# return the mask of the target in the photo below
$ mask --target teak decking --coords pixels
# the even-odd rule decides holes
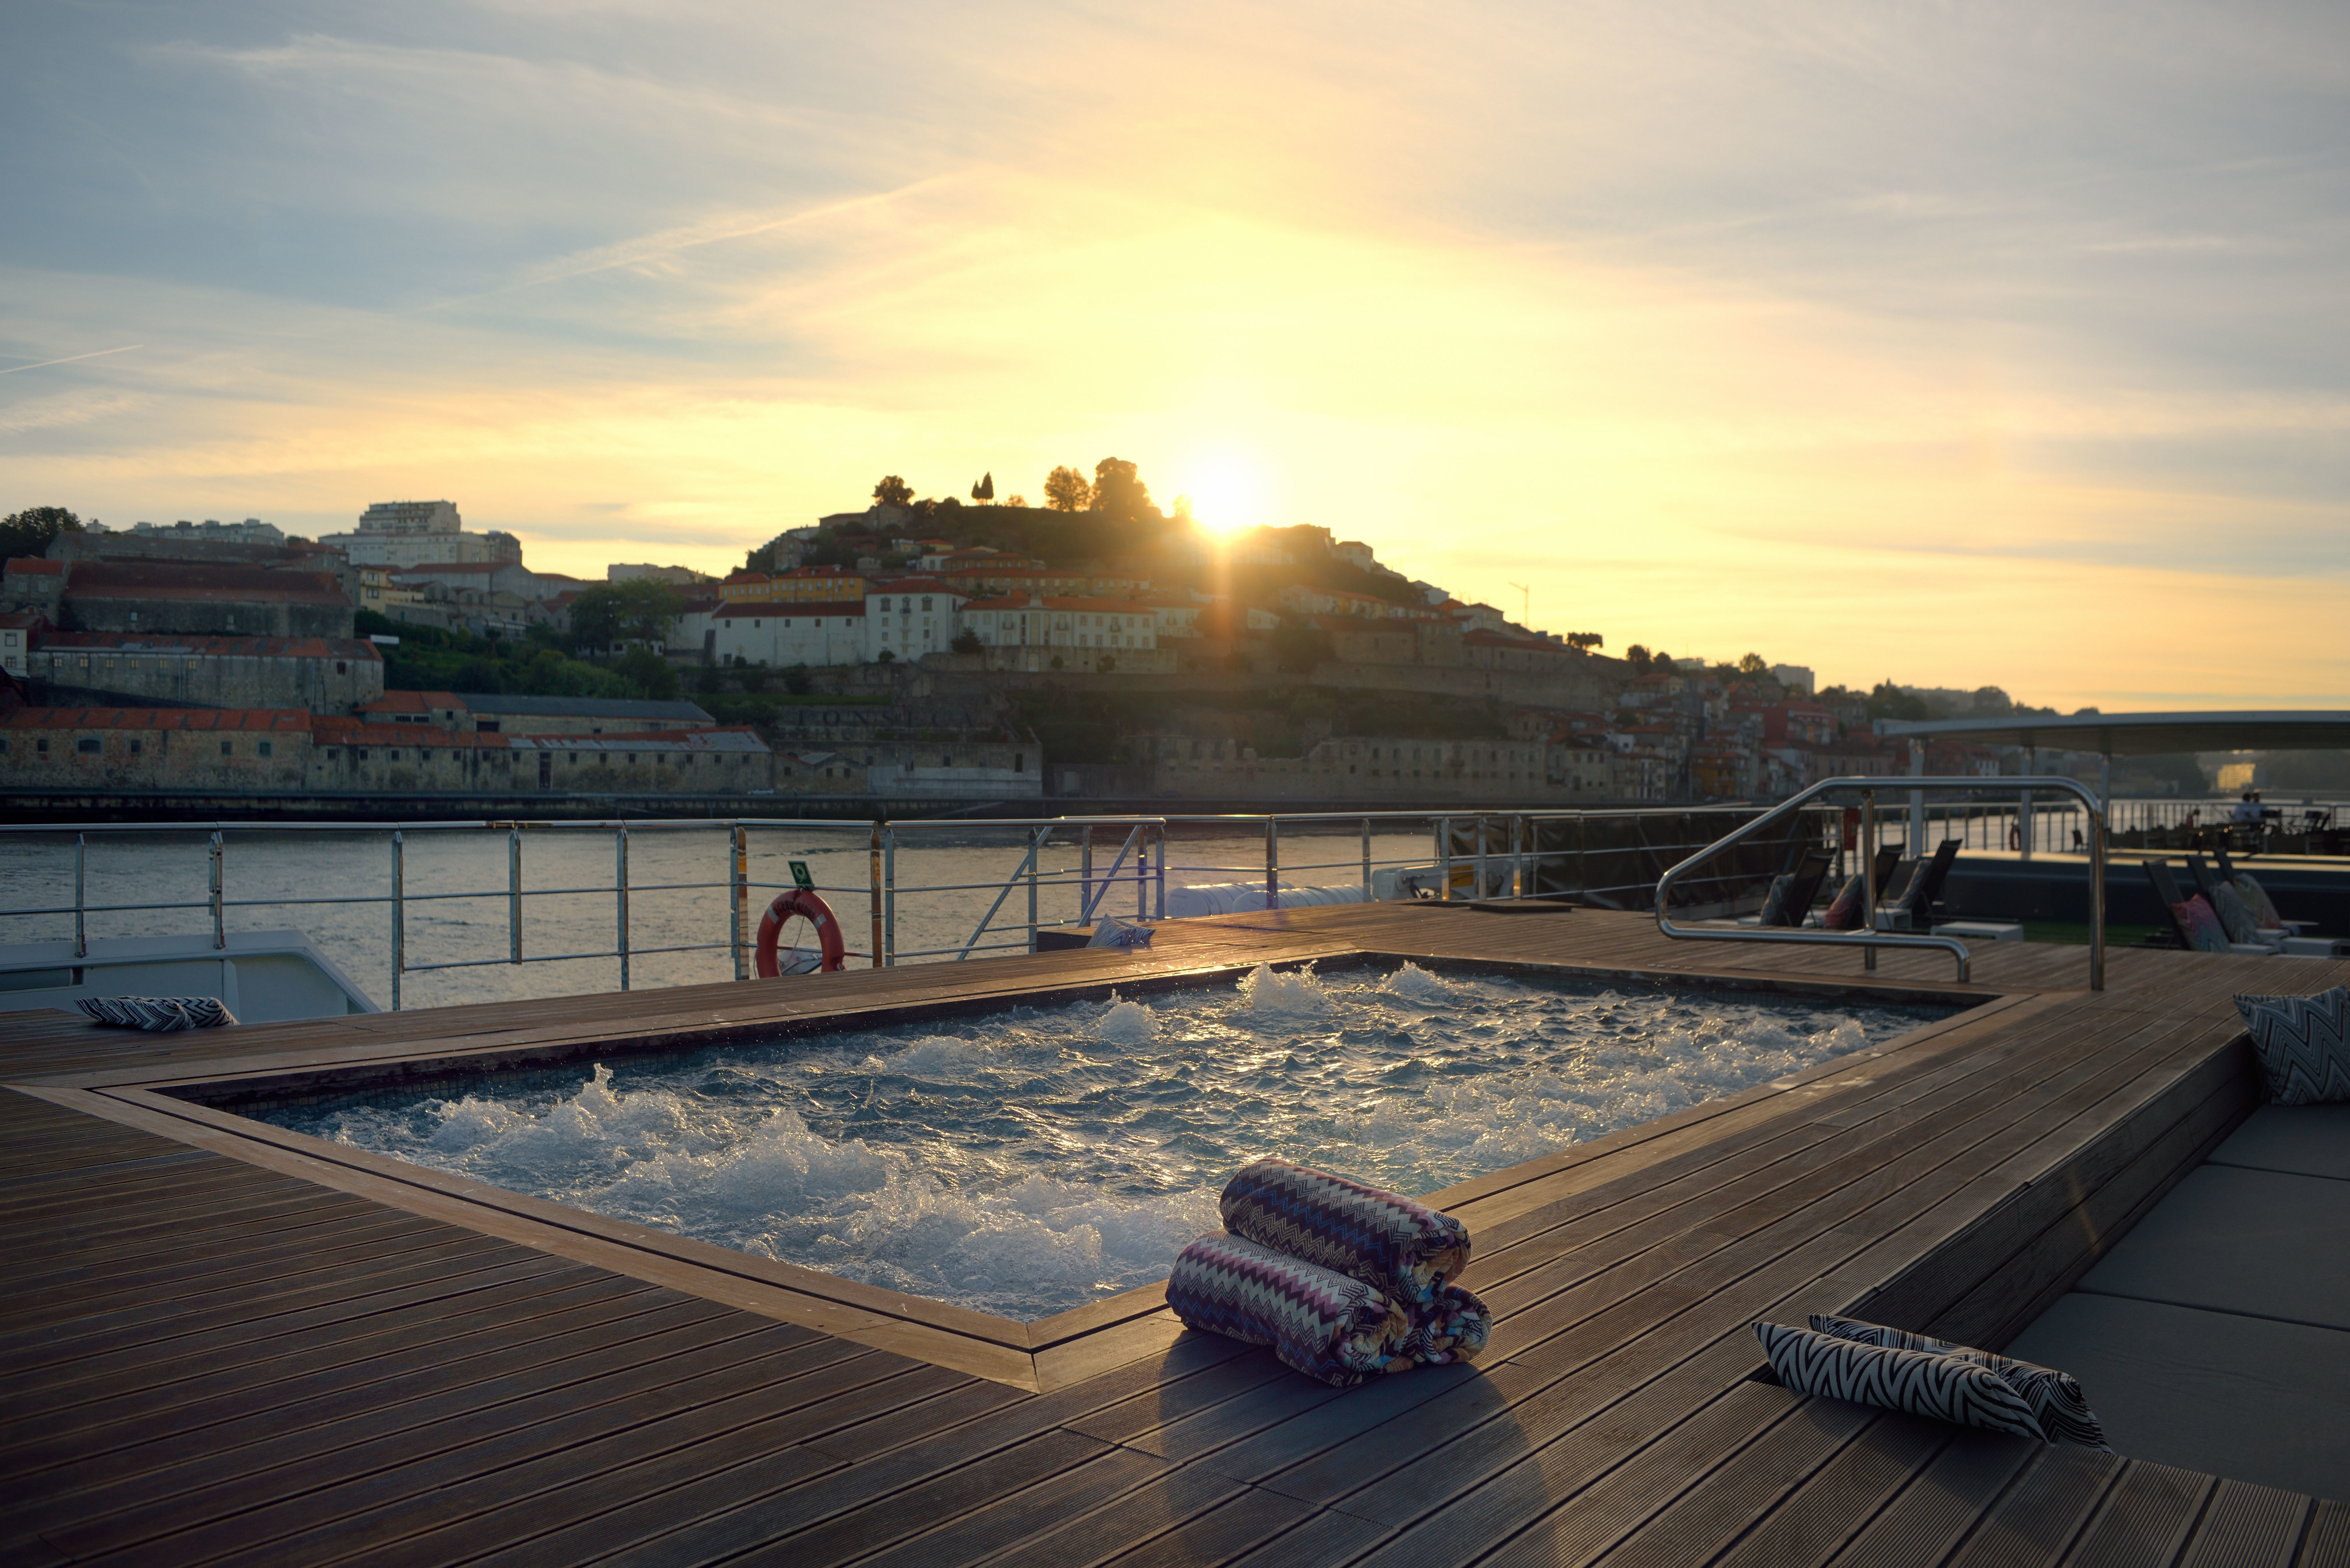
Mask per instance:
[[[1645,917],[1355,906],[1165,925],[1149,953],[1095,952],[255,1027],[194,1036],[123,1036],[51,1012],[1,1022],[0,1225],[10,1265],[0,1322],[1,1562],[572,1563],[2350,1563],[2350,1508],[2084,1450],[2054,1449],[1791,1394],[1762,1381],[1751,1320],[1835,1309],[1993,1345],[2034,1316],[2251,1109],[2254,1091],[2231,993],[2341,984],[2350,964],[2116,950],[2106,993],[2085,992],[2084,949],[1985,943],[1963,988],[1942,956],[1887,955],[1871,977],[1851,953],[1663,941]],[[1495,1341],[1474,1367],[1425,1370],[1341,1394],[1243,1346],[1180,1332],[1149,1292],[1026,1326],[870,1290],[328,1147],[235,1117],[231,1084],[427,1071],[480,1054],[546,1062],[757,1033],[877,1008],[943,1012],[1035,990],[1140,988],[1243,964],[1357,954],[1556,967],[1572,972],[1981,997],[1987,1005],[1887,1045],[1445,1191],[1477,1239],[1470,1282],[1497,1311]]]

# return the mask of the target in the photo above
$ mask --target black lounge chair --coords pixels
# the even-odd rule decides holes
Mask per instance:
[[[1960,849],[1960,841],[1955,838],[1946,838],[1939,843],[1932,857],[1922,864],[1906,894],[1906,901],[1914,928],[1927,929],[1942,918],[1933,914],[1934,907],[1939,900],[1941,890]]]
[[[1832,851],[1815,848],[1804,851],[1789,875],[1793,879],[1782,909],[1781,925],[1792,927],[1802,926],[1808,916],[1824,880],[1834,865],[1835,857]]]
[[[2188,896],[2181,891],[2167,861],[2150,857],[2141,863],[2169,922],[2176,945],[2192,950],[2195,947],[2193,937],[2178,920],[2174,907],[2186,901]],[[2231,943],[2229,950],[2247,954],[2272,954],[2276,950],[2264,945]],[[2199,874],[2199,878],[2209,878],[2210,871],[2201,866],[2199,857],[2189,857],[2190,868]]]

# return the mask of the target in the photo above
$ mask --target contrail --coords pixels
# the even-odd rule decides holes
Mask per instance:
[[[0,370],[0,376],[73,362],[83,359],[130,351],[145,347],[141,345],[130,345],[36,363],[13,367]]]

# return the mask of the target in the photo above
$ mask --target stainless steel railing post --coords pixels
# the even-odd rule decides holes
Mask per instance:
[[[1361,819],[1360,831],[1361,885],[1365,902],[1370,902],[1374,897],[1371,844],[1371,819],[1367,816]]]
[[[87,835],[78,834],[76,838],[74,879],[75,890],[75,957],[86,957],[88,952],[86,927],[86,878]]]
[[[1037,950],[1037,934],[1039,915],[1037,870],[1042,849],[1051,832],[1049,826],[1031,828],[1029,852],[1025,865],[1027,904],[1027,949],[1032,955]]]
[[[739,981],[746,978],[743,930],[747,910],[747,831],[738,820],[730,826],[730,878],[728,930],[733,979]]]
[[[1471,818],[1475,838],[1474,878],[1471,895],[1472,900],[1481,900],[1490,897],[1487,845],[1490,818],[1482,813]]]
[[[2107,857],[2106,824],[2101,812],[2089,811],[2091,874],[2090,902],[2091,943],[2090,948],[2090,988],[2094,992],[2105,990],[2106,870]]]
[[[1081,861],[1080,920],[1090,919],[1095,907],[1094,881],[1093,827],[1088,825],[1080,829]]]
[[[883,897],[883,829],[877,821],[871,830],[868,845],[869,950],[868,968],[883,968],[885,941]]]
[[[895,951],[895,889],[894,870],[895,836],[894,827],[884,827],[883,832],[883,961],[885,966],[894,966]]]
[[[1445,901],[1451,901],[1452,884],[1451,816],[1445,815],[1437,819],[1437,852],[1439,862],[1440,884],[1439,899]]]
[[[210,907],[213,927],[213,938],[215,950],[222,950],[225,947],[223,911],[223,835],[216,830],[211,835],[209,848],[210,870]]]
[[[392,957],[390,981],[392,1012],[400,1012],[402,1005],[402,974],[404,968],[404,835],[395,828],[391,836],[392,906],[391,921]]]
[[[518,965],[523,961],[521,917],[522,910],[520,833],[518,826],[510,826],[508,835],[509,881],[508,900],[510,950],[510,963]]]
[[[1170,848],[1167,826],[1162,821],[1158,827],[1159,856],[1154,869],[1154,886],[1155,919],[1162,919],[1166,918],[1166,866]]]
[[[1279,858],[1277,817],[1268,815],[1265,820],[1265,907],[1269,911],[1279,908]]]
[[[629,837],[627,826],[623,824],[616,828],[616,880],[618,954],[619,964],[619,988],[624,993],[631,990],[630,947],[630,918],[629,890]]]
[[[1875,790],[1862,791],[1862,840],[1859,874],[1862,881],[1863,928],[1872,933],[1876,929],[1876,910],[1874,872],[1877,841],[1876,800]],[[1864,949],[1864,968],[1869,971],[1877,969],[1877,950],[1871,946]]]

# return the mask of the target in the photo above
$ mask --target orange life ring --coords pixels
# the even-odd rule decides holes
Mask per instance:
[[[838,972],[845,969],[845,944],[837,920],[817,893],[795,888],[776,896],[762,919],[757,933],[755,957],[756,971],[761,978],[776,978],[781,974],[777,945],[784,922],[795,915],[806,917],[816,929],[821,955],[820,972]]]

